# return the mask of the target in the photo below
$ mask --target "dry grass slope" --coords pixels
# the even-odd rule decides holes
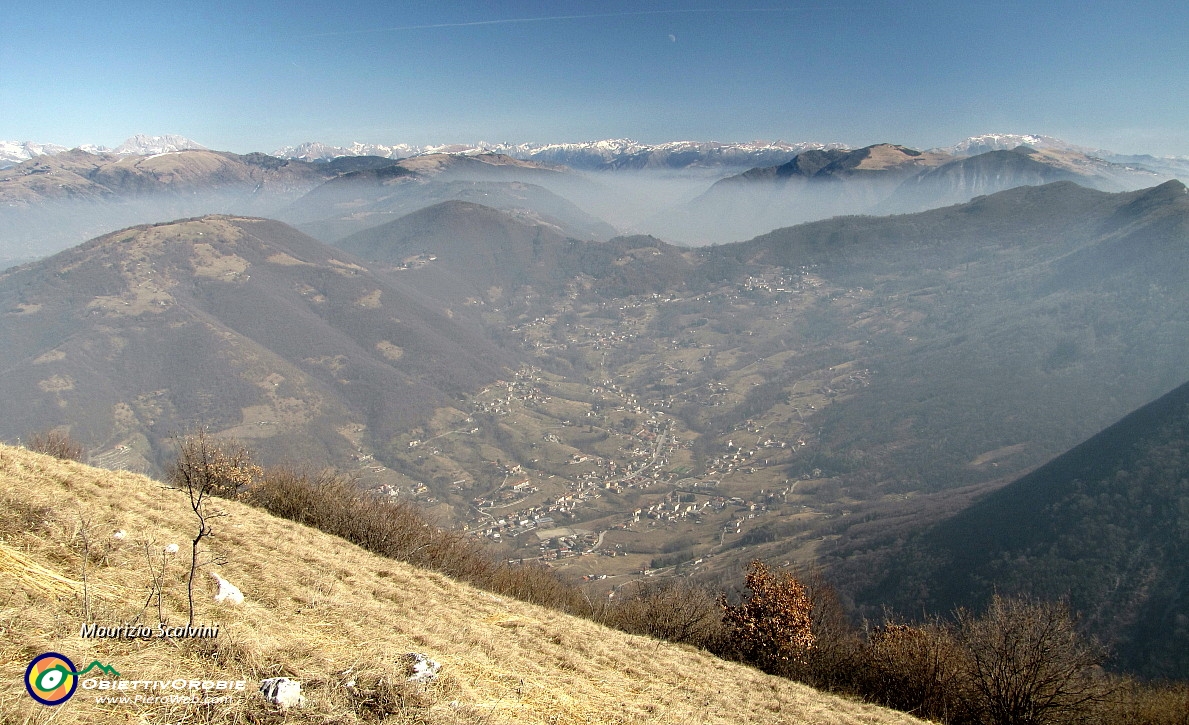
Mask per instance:
[[[221,624],[217,640],[82,640],[78,632],[88,605],[94,621],[107,625],[129,620],[141,611],[152,586],[145,546],[159,563],[164,546],[178,542],[183,552],[166,564],[163,610],[171,625],[184,624],[186,554],[193,521],[184,493],[138,475],[94,468],[0,445],[0,553],[0,694],[0,723],[337,723],[370,722],[485,723],[869,723],[875,725],[920,722],[906,715],[842,699],[683,647],[632,636],[535,606],[495,596],[441,576],[372,555],[344,541],[233,502],[215,501],[228,515],[214,521],[215,533],[203,546],[221,562],[210,567],[243,590],[247,601],[238,607],[219,607],[204,590],[195,622]],[[26,696],[21,681],[29,660],[45,651],[63,652],[79,666],[97,659],[132,679],[248,679],[248,692],[223,705],[107,705],[82,688],[65,704],[49,709]],[[254,694],[259,679],[280,675],[301,679],[308,703],[283,715]],[[443,664],[442,677],[427,686],[405,683],[404,653],[423,652]],[[82,594],[83,555],[89,549],[86,602]],[[142,621],[156,621],[156,601],[145,609]],[[118,529],[127,533],[119,542],[111,536]]]

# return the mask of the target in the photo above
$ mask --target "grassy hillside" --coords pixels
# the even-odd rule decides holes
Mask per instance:
[[[217,501],[213,535],[201,544],[209,566],[244,591],[244,604],[214,605],[210,590],[200,585],[194,622],[221,626],[214,640],[83,640],[78,629],[88,618],[99,624],[157,620],[150,568],[165,560],[162,612],[172,626],[186,623],[185,576],[195,521],[184,493],[140,476],[64,462],[17,448],[0,447],[0,668],[0,721],[27,723],[186,722],[220,723],[335,722],[528,723],[919,723],[907,715],[847,701],[689,649],[624,634],[581,620],[470,588],[443,577],[372,555],[343,541],[229,501]],[[69,701],[53,709],[37,704],[22,691],[22,674],[33,657],[48,651],[66,654],[80,669],[95,659],[118,670],[125,680],[247,679],[247,690],[218,705],[98,704],[93,690],[78,689]],[[301,680],[307,705],[283,714],[253,694],[260,679],[280,675]],[[408,684],[404,654],[422,652],[442,664],[440,679],[428,685]],[[173,542],[182,548],[175,557],[160,553]],[[89,551],[84,591],[83,561]]]

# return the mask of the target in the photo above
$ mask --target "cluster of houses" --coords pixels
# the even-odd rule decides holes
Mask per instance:
[[[545,539],[540,542],[539,548],[540,554],[539,558],[544,561],[553,561],[592,553],[592,549],[595,545],[598,537],[592,533],[574,533],[576,534]]]
[[[551,399],[545,395],[537,384],[539,380],[536,368],[529,367],[518,371],[511,381],[500,380],[480,391],[472,405],[473,411],[502,416],[507,415],[515,403],[531,404],[547,402]]]
[[[803,290],[807,286],[819,286],[820,282],[816,285],[810,283],[808,267],[802,267],[797,275],[792,275],[782,270],[748,277],[743,283],[743,289],[747,291],[761,291],[771,293],[784,293]]]
[[[499,518],[491,517],[487,521],[476,528],[473,524],[467,527],[472,534],[489,538],[496,541],[514,538],[526,533],[539,529],[552,529],[555,525],[554,517],[537,513],[533,514],[517,514]]]

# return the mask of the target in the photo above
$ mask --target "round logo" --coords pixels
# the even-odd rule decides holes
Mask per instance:
[[[73,662],[62,654],[47,652],[36,657],[28,665],[25,676],[25,684],[27,691],[32,698],[43,705],[52,706],[58,705],[68,700],[74,693],[78,684],[78,679]]]

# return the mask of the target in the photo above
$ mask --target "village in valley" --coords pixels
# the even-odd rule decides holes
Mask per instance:
[[[848,514],[850,501],[812,464],[816,441],[813,414],[849,391],[869,384],[872,372],[853,359],[858,342],[805,359],[808,347],[781,339],[793,311],[812,305],[851,306],[874,320],[865,290],[832,290],[805,268],[799,275],[777,270],[690,297],[697,305],[716,304],[741,321],[733,328],[683,314],[684,300],[677,294],[648,294],[608,301],[584,299],[576,288],[555,310],[535,310],[511,320],[507,328],[539,359],[480,391],[455,408],[441,409],[432,421],[394,443],[392,456],[405,484],[384,484],[383,492],[413,499],[452,526],[501,546],[510,561],[541,561],[593,579],[692,572],[722,551],[765,540],[764,523],[779,521],[782,533],[803,532],[806,557],[825,534],[817,531],[827,519]]]

